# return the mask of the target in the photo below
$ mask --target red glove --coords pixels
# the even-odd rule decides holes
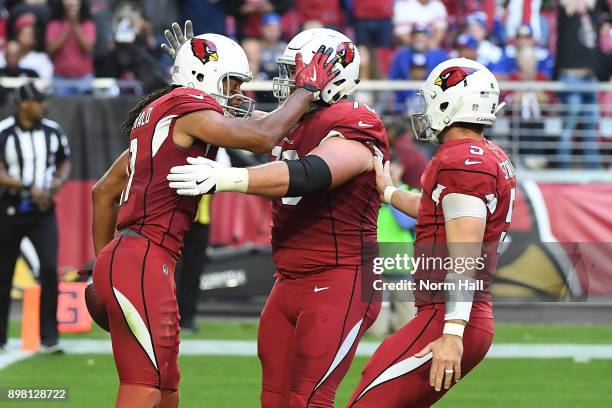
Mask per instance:
[[[321,92],[334,78],[340,74],[340,70],[331,71],[338,59],[336,55],[332,60],[328,62],[327,61],[334,50],[331,47],[326,50],[323,44],[314,55],[311,61],[308,65],[304,65],[301,53],[297,53],[295,59],[296,66],[295,77],[295,84],[297,88],[304,88],[314,94],[314,100],[318,100]]]

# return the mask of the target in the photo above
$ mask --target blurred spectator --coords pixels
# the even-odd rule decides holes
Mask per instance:
[[[549,93],[535,89],[514,91],[505,98],[514,113],[512,117],[512,126],[519,128],[519,146],[525,146],[529,148],[521,148],[519,152],[523,159],[525,166],[534,169],[540,169],[548,166],[548,160],[543,156],[555,153],[544,144],[549,140],[543,135],[544,129],[543,111],[542,105],[552,102],[553,96]],[[509,75],[509,79],[513,81],[544,81],[548,79],[547,75],[538,71],[537,48],[526,45],[517,50],[516,58],[517,70]]]
[[[8,10],[4,6],[0,0],[0,50],[4,50],[8,39]],[[3,59],[0,53],[0,61]]]
[[[532,32],[532,36],[539,44],[543,43],[544,39],[542,31],[542,19],[540,14],[540,10],[542,7],[542,0],[509,0],[507,7],[507,15],[504,23],[505,27],[505,31],[507,38],[514,38],[518,36],[521,29],[526,26],[531,28]]]
[[[20,0],[18,1],[7,1],[6,5],[9,13],[7,22],[8,36],[9,39],[15,39],[17,34],[15,23],[24,15],[31,15],[34,19],[34,30],[37,46],[36,51],[44,51],[45,37],[45,29],[50,19],[51,15],[47,0]]]
[[[393,38],[393,26],[392,22],[393,10],[393,0],[370,1],[366,0],[352,0],[352,19],[355,31],[356,41],[361,58],[362,56],[360,71],[364,74],[363,79],[376,78],[385,78],[388,70],[388,65],[392,56]]]
[[[278,67],[277,60],[283,53],[287,44],[281,40],[281,20],[279,15],[275,13],[267,13],[262,19],[261,57],[259,71],[259,79],[266,80],[270,80],[278,74]]]
[[[272,12],[282,14],[288,10],[294,2],[290,0],[233,0],[226,2],[227,11],[234,15],[236,22],[236,36],[243,45],[245,40],[258,40],[261,36],[261,19],[263,15]]]
[[[606,1],[600,0],[561,0],[559,9],[557,25],[558,32],[557,55],[555,70],[559,80],[568,85],[596,84],[597,80],[596,74],[601,67],[601,53],[599,47],[599,29],[598,25],[605,13],[609,13],[609,7]],[[580,119],[582,129],[580,141],[586,158],[585,167],[595,169],[599,167],[599,154],[597,126],[599,119],[599,107],[597,103],[597,94],[594,90],[585,92],[572,91],[563,93],[561,97],[568,108],[564,115],[563,130],[560,141],[557,160],[560,168],[569,168],[572,160],[572,137]]]
[[[450,29],[458,33],[466,24],[467,17],[475,12],[482,11],[487,15],[487,27],[491,29],[493,28],[496,11],[496,0],[443,0],[444,3],[448,12],[448,21]]]
[[[288,0],[238,0],[236,1],[230,1],[231,5],[230,9],[233,13],[236,21],[236,35],[240,42],[249,60],[250,67],[254,77],[258,77],[259,68],[261,60],[261,48],[260,39],[262,35],[262,17],[267,14],[274,12],[280,15],[286,11],[292,5],[292,1]]]
[[[60,96],[84,93],[90,91],[93,78],[93,48],[96,37],[96,29],[91,17],[87,0],[56,0],[53,10],[53,17],[47,28],[46,34],[47,50],[52,57],[54,66],[54,86],[55,94]]]
[[[412,37],[412,43],[410,47],[401,48],[394,57],[390,65],[389,74],[389,79],[400,80],[422,80],[440,63],[449,58],[446,52],[440,49],[430,48],[429,40],[431,31],[428,27],[416,25]],[[396,112],[405,112],[410,110],[407,107],[407,102],[414,92],[410,91],[397,91],[395,94]]]
[[[473,37],[467,34],[462,34],[458,36],[456,43],[456,51],[459,57],[474,60],[478,60],[478,51],[479,45],[477,40]]]
[[[20,67],[24,69],[30,69],[36,72],[40,79],[51,80],[53,75],[53,65],[47,54],[43,52],[36,51],[37,43],[34,26],[35,22],[34,16],[30,14],[25,14],[15,21],[14,29],[16,36],[16,40],[20,48],[21,58],[19,62]]]
[[[35,78],[39,75],[34,71],[32,69],[20,67],[21,51],[18,43],[14,41],[9,41],[6,48],[6,52],[5,56],[6,60],[6,65],[0,69],[0,77],[24,77]]]
[[[602,72],[602,79],[605,80],[611,79],[612,75],[612,14],[607,14],[603,20],[600,30],[600,47],[604,57],[604,66]]]
[[[393,46],[393,26],[392,21],[394,0],[379,0],[375,1],[367,0],[353,0],[352,5],[354,27],[357,45],[370,48],[379,48],[384,47],[388,48]]]
[[[421,188],[421,176],[429,160],[416,144],[413,133],[408,121],[404,118],[397,118],[391,118],[385,121],[390,145],[395,153],[395,157],[402,167],[403,171],[401,178],[402,182],[414,188]]]
[[[96,39],[93,52],[95,76],[112,76],[107,73],[106,65],[108,64],[109,52],[109,45],[113,37],[113,11],[112,7],[114,2],[113,0],[90,0],[90,9],[96,29]]]
[[[124,79],[139,79],[147,92],[164,86],[166,82],[165,78],[167,74],[164,67],[157,57],[161,54],[158,42],[154,34],[152,24],[142,15],[142,9],[130,2],[122,2],[115,11],[112,24],[112,34],[105,47],[105,53],[101,59],[97,61],[96,72],[100,75]]]
[[[340,0],[295,0],[295,8],[298,16],[300,16],[302,25],[304,25],[311,21],[318,21],[325,27],[333,29],[341,29],[342,24],[344,23]]]
[[[394,33],[397,38],[400,45],[410,45],[410,35],[416,25],[427,25],[432,31],[430,42],[431,48],[438,48],[446,32],[447,26],[447,12],[443,3],[438,0],[397,0],[394,7],[394,15],[393,19],[394,29]]]
[[[268,13],[262,17],[262,38],[260,42],[260,56],[258,70],[258,75],[253,77],[262,80],[271,80],[278,75],[278,66],[277,61],[283,53],[287,44],[281,40],[281,19],[279,15],[275,13]],[[263,109],[267,111],[274,109],[278,102],[271,92],[262,92],[258,94],[256,99],[259,104],[264,104]]]
[[[194,32],[198,34],[207,33],[215,33],[223,35],[227,35],[226,18],[226,7],[225,3],[230,3],[233,1],[209,0],[178,0],[180,22],[183,27],[185,20],[191,20],[193,24]],[[169,21],[174,21],[165,17],[165,12],[160,14],[158,9],[157,15],[163,15],[164,25],[167,25]],[[154,16],[150,11],[147,16]]]
[[[215,1],[207,0],[192,1],[178,0],[141,0],[141,5],[143,14],[150,23],[154,32],[159,36],[160,41],[164,41],[163,31],[169,27],[169,22],[174,21],[179,21],[184,27],[184,21],[179,13],[179,6],[185,3],[191,3],[191,18],[197,33],[215,32],[226,36],[225,25],[225,21],[226,17],[223,9],[223,13],[218,15],[214,15],[214,10],[208,9],[205,14],[200,11],[196,17],[196,13],[199,8]],[[216,0],[217,5],[223,6],[224,1]],[[210,27],[211,24],[220,25],[214,29]]]
[[[487,67],[496,75],[505,74],[508,72],[507,64],[503,49],[496,45],[488,39],[489,33],[487,26],[487,15],[483,12],[477,12],[467,17],[467,34],[475,39],[478,45],[477,52],[477,56],[476,60]]]
[[[536,67],[538,73],[542,73],[548,79],[552,78],[554,64],[554,60],[552,55],[548,49],[538,46],[534,38],[532,29],[527,25],[522,25],[517,31],[516,36],[512,44],[508,44],[505,48],[505,53],[507,60],[507,68],[509,72],[514,72],[518,70],[517,62],[516,59],[518,50],[523,47],[530,47],[534,49],[534,57],[537,62]]]

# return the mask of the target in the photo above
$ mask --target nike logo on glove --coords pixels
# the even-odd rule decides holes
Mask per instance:
[[[311,81],[316,81],[317,77],[317,75],[316,71],[314,71],[312,76],[310,78]]]
[[[211,177],[208,177],[204,179],[199,181],[196,180],[196,185],[200,185],[204,182],[208,180]]]
[[[202,95],[188,94],[188,95],[200,100],[203,100],[204,99],[204,95]]]
[[[320,288],[315,286],[314,291],[315,293],[318,292],[329,289],[329,287],[322,287]]]
[[[365,128],[369,128],[374,127],[374,125],[365,123],[363,121],[359,121],[358,124],[358,126]]]
[[[466,159],[465,161],[465,165],[468,165],[481,164],[484,162],[480,161],[471,161],[470,159]]]

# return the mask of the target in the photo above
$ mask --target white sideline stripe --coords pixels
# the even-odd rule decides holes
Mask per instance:
[[[12,344],[13,342],[12,340],[8,340],[6,347],[6,351],[0,352],[0,370],[1,370],[17,362],[30,357],[34,353],[20,350],[19,348],[19,344]],[[14,343],[19,343],[15,340]]]
[[[593,359],[612,359],[612,344],[519,344],[508,343],[504,344],[494,344],[489,351],[486,358],[503,359],[523,358],[530,359],[570,358],[578,361],[587,361]],[[209,340],[181,340],[180,355],[208,355],[231,356],[257,356],[257,350],[256,341],[248,340]],[[60,344],[68,354],[112,354],[111,340],[102,339],[62,339]],[[6,351],[0,353],[0,369],[15,362],[32,355],[33,353],[20,351],[20,339],[12,338],[8,340]],[[360,342],[356,355],[361,356],[369,356],[378,348],[379,342]]]

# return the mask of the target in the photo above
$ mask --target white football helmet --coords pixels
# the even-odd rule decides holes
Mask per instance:
[[[225,113],[234,116],[249,116],[254,108],[254,100],[243,95],[235,94],[230,94],[229,78],[236,78],[246,82],[252,80],[252,74],[250,70],[247,57],[243,49],[234,41],[224,36],[216,34],[201,34],[184,43],[177,52],[172,72],[173,84],[198,89],[212,96],[224,109]],[[225,80],[226,87],[224,92],[223,84]]]
[[[418,94],[420,105],[419,111],[411,115],[414,134],[417,139],[439,144],[438,135],[448,127],[457,122],[463,122],[487,125],[491,125],[495,122],[497,113],[503,108],[504,104],[499,103],[500,90],[497,80],[490,70],[478,62],[464,58],[454,58],[441,63],[430,73]]]
[[[281,57],[277,61],[279,65],[279,77],[273,78],[273,95],[278,98],[281,103],[291,95],[295,89],[293,77],[295,73],[295,57],[297,53],[301,52],[304,64],[310,63],[313,56],[322,45],[336,51],[330,55],[330,59],[337,56],[338,60],[333,69],[340,70],[340,74],[321,91],[321,99],[328,104],[332,104],[351,92],[359,81],[360,56],[357,49],[351,40],[342,33],[327,28],[316,28],[303,31],[298,34],[290,41]]]

